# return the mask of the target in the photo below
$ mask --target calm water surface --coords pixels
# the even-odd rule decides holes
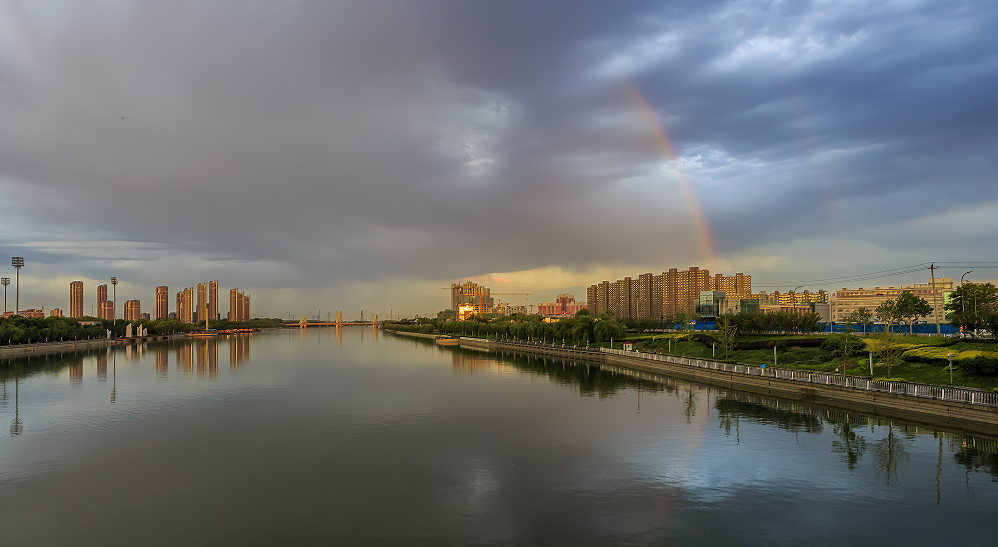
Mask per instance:
[[[995,543],[992,517],[998,516],[998,443],[996,439],[731,392],[663,378],[654,382],[566,362],[449,348],[353,327],[269,332],[248,336],[0,363],[0,419],[0,545],[718,545],[833,545]]]

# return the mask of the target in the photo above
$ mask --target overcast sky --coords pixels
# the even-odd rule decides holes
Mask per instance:
[[[998,258],[998,4],[990,0],[869,2],[605,0],[96,1],[0,0],[0,252],[26,258],[21,274],[21,307],[68,308],[69,281],[83,279],[88,312],[99,283],[118,276],[119,302],[137,297],[150,312],[157,284],[175,291],[212,279],[252,294],[254,315],[283,316],[342,310],[345,316],[431,314],[448,306],[448,283],[471,278],[499,292],[532,293],[501,298],[516,304],[551,301],[558,292],[573,292],[580,301],[591,283],[694,265],[727,274],[750,273],[757,290],[828,289],[928,281],[928,270],[867,283],[802,283],[935,262],[974,264]],[[979,280],[996,277],[988,269],[951,265],[936,275]]]

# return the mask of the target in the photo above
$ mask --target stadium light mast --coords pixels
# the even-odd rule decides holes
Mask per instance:
[[[110,277],[110,281],[113,287],[113,296],[112,294],[113,301],[113,305],[114,315],[111,319],[113,324],[116,320],[117,311],[116,287],[118,282],[116,277]]]
[[[20,268],[24,266],[24,257],[12,257],[12,265],[16,270],[16,280],[15,278],[16,286],[15,316],[19,314],[19,272]]]

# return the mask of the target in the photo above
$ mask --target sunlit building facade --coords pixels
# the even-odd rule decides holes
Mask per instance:
[[[83,302],[83,297],[84,285],[82,281],[72,281],[70,284],[70,312],[69,317],[75,318],[84,317]]]
[[[953,289],[953,278],[936,278],[934,286],[931,280],[929,283],[898,287],[890,286],[885,288],[881,287],[851,289],[844,288],[834,292],[830,301],[832,321],[841,322],[849,320],[859,308],[865,308],[872,313],[881,304],[886,301],[895,299],[907,290],[911,292],[916,296],[924,299],[933,309],[932,314],[916,319],[935,323],[938,319],[941,323],[945,316],[944,304],[948,295]]]
[[[106,319],[111,319],[113,317],[105,317],[104,312],[105,308],[105,304],[107,301],[107,284],[102,284],[97,287],[97,300],[98,318],[103,320]]]
[[[155,305],[153,319],[165,319],[169,318],[169,299],[168,295],[169,291],[168,286],[159,286],[156,288]]]
[[[141,307],[140,300],[127,300],[124,309],[125,320],[132,321],[141,319]]]
[[[719,274],[711,276],[708,270],[697,267],[691,267],[686,270],[671,269],[659,275],[649,273],[641,274],[636,279],[629,277],[613,282],[605,281],[587,288],[587,307],[595,316],[609,310],[619,319],[670,319],[680,312],[694,314],[699,306],[701,291],[723,291],[730,298],[743,298],[751,294],[751,276],[740,273],[730,276]]]

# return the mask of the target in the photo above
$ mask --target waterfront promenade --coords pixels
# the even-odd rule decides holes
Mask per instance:
[[[59,341],[23,344],[17,344],[0,346],[0,359],[11,359],[41,355],[49,355],[99,349],[115,345],[124,345],[163,341],[175,339],[183,339],[185,334],[177,334],[157,335],[126,338],[96,339],[68,341]]]
[[[854,410],[991,434],[998,430],[998,394],[972,388],[942,386],[899,381],[891,381],[829,373],[725,363],[709,360],[620,350],[469,338],[460,338],[460,345],[500,351],[534,354],[593,362],[602,369],[618,372],[655,374],[689,380],[711,385],[788,399],[812,402],[848,410]],[[437,335],[386,331],[405,336],[437,339]]]

